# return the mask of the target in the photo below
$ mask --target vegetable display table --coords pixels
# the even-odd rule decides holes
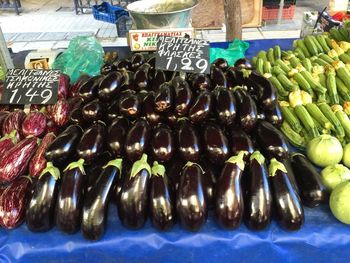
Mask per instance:
[[[99,241],[93,242],[84,240],[81,234],[67,235],[60,232],[55,228],[45,233],[31,233],[24,224],[17,229],[11,231],[0,229],[0,262],[51,262],[82,262],[86,261],[97,262],[202,262],[312,262],[339,262],[348,260],[350,241],[350,227],[337,221],[330,212],[328,205],[324,205],[313,209],[305,208],[305,223],[302,229],[296,232],[287,232],[283,230],[273,221],[269,227],[263,231],[255,232],[249,230],[243,223],[238,229],[230,231],[221,229],[215,222],[211,212],[207,222],[199,232],[193,233],[186,231],[177,224],[171,231],[163,233],[159,232],[151,226],[149,221],[142,230],[133,231],[125,229],[120,223],[115,206],[111,203],[105,236]],[[250,57],[261,49],[267,49],[277,44],[283,49],[290,48],[292,40],[261,40],[249,42],[251,46],[246,55]],[[216,43],[215,47],[225,47],[225,43]]]

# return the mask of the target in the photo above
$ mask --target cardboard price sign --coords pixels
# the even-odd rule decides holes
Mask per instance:
[[[22,105],[31,104],[53,104],[57,102],[58,87],[60,76],[60,72],[56,70],[28,69],[9,69],[6,76],[3,93],[0,104],[18,104]]]
[[[162,36],[158,38],[157,44],[156,59],[156,68],[158,69],[170,71],[178,71],[210,74],[209,42],[205,40],[198,39],[194,39],[178,37],[170,37]]]

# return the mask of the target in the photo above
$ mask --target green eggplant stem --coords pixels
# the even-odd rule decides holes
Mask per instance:
[[[122,170],[122,166],[123,160],[122,158],[116,158],[116,159],[109,161],[104,167],[103,165],[103,169],[104,169],[109,166],[113,166],[117,168],[120,172],[121,174]]]
[[[231,156],[228,160],[227,159],[225,163],[228,163],[237,164],[240,169],[241,170],[243,171],[245,167],[244,159],[243,161],[245,155],[249,153],[246,151],[240,151],[237,155],[233,156]]]
[[[149,175],[151,175],[151,168],[149,164],[147,162],[147,154],[143,154],[140,160],[136,161],[133,165],[131,171],[131,175],[129,176],[133,177],[137,175],[140,171],[144,169],[148,171]]]
[[[250,157],[250,161],[255,160],[261,165],[263,165],[265,162],[265,157],[259,152],[261,151],[254,151],[252,155]]]
[[[78,161],[70,163],[64,170],[64,172],[78,168],[84,176],[86,174],[85,171],[84,166],[85,160],[81,158],[81,159],[78,160]]]
[[[48,173],[52,175],[55,179],[56,180],[58,180],[60,177],[60,170],[56,167],[54,166],[52,162],[47,162],[46,168],[43,170],[39,177],[39,179],[46,173]]]
[[[284,164],[276,160],[276,158],[272,158],[270,161],[269,170],[269,176],[275,176],[277,171],[279,170],[285,173],[287,173],[286,166],[285,168]]]
[[[152,170],[152,175],[157,176],[159,176],[164,177],[166,169],[165,170],[165,166],[160,164],[156,161],[153,163]]]

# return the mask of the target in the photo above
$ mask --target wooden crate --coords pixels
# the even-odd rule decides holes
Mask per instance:
[[[192,15],[192,24],[194,28],[206,29],[221,28],[224,23],[224,0],[199,0],[198,6],[193,10]],[[261,26],[262,6],[262,0],[241,0],[242,18],[242,27],[256,27]]]

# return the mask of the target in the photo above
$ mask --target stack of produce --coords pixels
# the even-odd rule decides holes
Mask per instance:
[[[266,51],[261,51],[252,60],[258,72],[270,80],[276,88],[280,106],[284,120],[280,128],[291,144],[297,148],[306,151],[309,159],[316,165],[322,168],[322,181],[331,195],[330,206],[335,216],[344,223],[350,223],[350,206],[346,206],[350,187],[349,175],[350,159],[350,61],[350,30],[343,27],[338,29],[332,28],[330,32],[314,36],[310,35],[295,41],[293,51],[282,51],[278,45]],[[333,191],[339,185],[339,189]]]
[[[3,126],[4,135],[15,130],[34,145],[25,158],[18,153],[27,149],[17,144],[9,146],[6,154],[0,161],[0,177],[3,182],[10,182],[0,195],[0,224],[8,229],[18,226],[24,217],[28,228],[32,231],[47,231],[55,224],[62,232],[73,233],[80,229],[86,239],[99,239],[104,232],[108,206],[111,199],[116,203],[120,220],[126,228],[137,229],[143,227],[149,215],[154,226],[160,230],[169,230],[177,219],[184,228],[194,231],[199,230],[206,221],[209,209],[214,209],[217,223],[224,228],[231,229],[238,227],[243,219],[251,229],[260,230],[268,227],[273,213],[282,227],[288,230],[299,230],[304,221],[303,205],[314,207],[326,200],[327,195],[316,171],[303,155],[290,155],[287,141],[278,129],[283,121],[275,90],[271,83],[255,71],[245,71],[251,65],[242,59],[233,67],[229,67],[224,59],[219,59],[213,63],[210,74],[183,74],[156,70],[154,57],[147,59],[141,54],[134,54],[130,60],[125,59],[103,66],[101,75],[89,78],[83,77],[67,91],[69,99],[62,98],[54,105],[46,107],[46,113],[55,124],[61,126],[55,139],[51,132],[46,134],[37,150],[37,137],[43,136],[47,129],[41,134],[24,133],[18,120],[10,128],[6,123],[7,117]],[[19,177],[27,172],[29,166],[29,175],[34,176],[32,191],[28,192],[27,179]],[[20,173],[11,170],[20,163]],[[5,157],[11,153],[16,154],[16,159]],[[23,110],[8,114],[24,115]],[[38,115],[40,111],[34,111],[27,116]],[[12,198],[19,188],[22,194]],[[10,163],[7,168],[2,166],[2,162]],[[32,129],[41,122],[34,121]],[[292,171],[297,171],[295,179]],[[310,175],[304,179],[305,172]]]

